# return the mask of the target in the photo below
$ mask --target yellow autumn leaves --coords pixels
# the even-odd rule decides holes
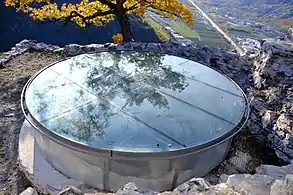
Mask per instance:
[[[184,20],[189,26],[193,26],[193,18],[192,13],[186,5],[182,3],[178,0],[100,0],[93,1],[87,0],[82,0],[75,4],[70,3],[61,5],[57,5],[57,4],[49,0],[5,0],[5,6],[13,6],[22,11],[29,14],[34,19],[42,21],[47,20],[65,20],[74,22],[80,26],[85,27],[91,25],[97,26],[101,26],[107,23],[112,22],[115,18],[116,11],[115,6],[117,6],[117,1],[123,2],[123,8],[124,14],[133,14],[137,15],[142,18],[143,18],[147,10],[151,11],[159,15],[166,17],[172,18],[178,17]],[[115,35],[112,37],[119,42],[121,41],[121,36]],[[36,3],[43,3],[38,7],[32,5]]]
[[[112,38],[114,43],[117,44],[121,44],[123,41],[123,37],[121,33],[118,33],[112,36]]]
[[[192,26],[194,21],[193,22],[193,17],[192,13],[188,7],[183,3],[182,3],[178,0],[140,0],[142,1],[136,0],[128,0],[124,3],[124,7],[128,8],[133,6],[136,5],[136,8],[130,12],[140,16],[140,17],[144,17],[144,15],[147,9],[159,15],[173,19],[173,18],[178,17],[182,19],[190,26]]]
[[[40,8],[35,8],[29,7],[29,6],[25,8],[30,14],[30,16],[37,20],[47,20],[45,19],[54,20],[65,20],[69,19],[77,24],[82,27],[86,27],[87,24],[98,26],[101,26],[114,20],[115,18],[116,17],[112,14],[108,14],[103,16],[97,16],[86,21],[82,19],[83,18],[78,16],[78,15],[82,16],[85,18],[93,15],[94,13],[107,11],[109,10],[108,6],[107,6],[103,4],[98,1],[91,2],[88,0],[83,0],[79,3],[75,4],[67,3],[69,4],[64,4],[60,7],[55,3],[49,3],[45,5]],[[71,17],[75,14],[79,14],[74,17]]]

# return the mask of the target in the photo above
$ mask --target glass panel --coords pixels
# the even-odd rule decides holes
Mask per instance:
[[[178,57],[155,53],[123,52],[101,53],[80,55],[56,64],[43,72],[33,81],[28,90],[26,100],[29,109],[36,119],[40,121],[49,129],[74,141],[100,148],[127,151],[163,151],[199,145],[210,141],[228,133],[242,117],[245,108],[243,95],[234,83],[219,73],[198,63]]]
[[[159,89],[163,92],[185,102],[189,103],[191,105],[195,106],[199,109],[201,109],[210,113],[216,115],[224,120],[236,125],[239,122],[243,115],[244,109],[244,100],[242,97],[236,96],[214,88],[207,86],[204,84],[190,79],[186,79],[186,86],[183,91],[174,90],[167,88],[160,87]]]
[[[121,90],[108,96],[109,100],[125,112],[137,119],[142,123],[147,124],[154,129],[164,135],[172,138],[182,145],[189,146],[187,147],[199,145],[219,137],[230,131],[234,125],[214,116],[175,99],[169,96],[164,95],[152,89],[146,87],[142,88],[139,86],[133,90],[138,93],[132,95],[126,94],[125,90]]]
[[[79,87],[73,84],[69,81],[63,78],[57,74],[47,69],[35,78],[29,87],[26,93],[26,103],[29,110],[34,117],[35,118],[40,121],[46,120],[49,118],[70,110],[80,105],[96,99],[98,98]]]
[[[142,151],[146,152],[172,150],[177,149],[182,147],[171,140],[151,129],[147,126],[128,116],[119,114],[117,109],[113,109],[111,105],[97,101],[95,101],[70,112],[49,120],[41,122],[44,126],[62,136],[71,140],[94,147],[104,149],[110,149],[124,151]]]
[[[120,59],[118,54],[112,53],[114,54],[108,53],[99,53],[95,54],[86,54],[73,57],[68,60],[59,63],[50,68],[55,72],[69,79],[73,82],[85,88],[91,92],[96,95],[100,95],[109,93],[112,89],[111,84],[113,82],[120,82],[116,78],[112,76],[112,70],[105,67],[112,67],[114,63],[114,59]],[[110,79],[107,78],[110,77]]]
[[[243,96],[242,95],[241,91],[237,88],[235,84],[233,83],[223,75],[212,69],[208,67],[198,63],[190,60],[185,60],[183,63],[181,60],[177,61],[178,57],[170,56],[165,56],[163,61],[163,65],[171,67],[173,72],[174,71],[184,75],[188,77],[207,84],[214,87],[224,90],[228,92],[233,93],[239,96]]]

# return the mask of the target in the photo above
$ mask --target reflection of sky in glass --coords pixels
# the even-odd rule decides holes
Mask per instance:
[[[166,56],[168,57],[164,57],[163,64],[172,67],[172,70],[183,74],[187,77],[189,77],[196,80],[213,86],[236,94],[240,96],[242,96],[242,94],[236,86],[232,84],[230,80],[229,80],[224,76],[215,71],[211,71],[211,69],[210,68],[199,63],[197,63],[193,61],[181,58],[182,59],[178,60],[178,57],[172,56]]]
[[[68,111],[79,105],[95,100],[97,97],[87,92],[81,88],[73,84],[69,81],[60,76],[56,73],[50,70],[46,70],[44,75],[44,73],[35,78],[26,94],[27,98],[27,105],[30,110],[34,115],[35,118],[41,121],[46,120],[52,117],[57,116],[61,113]]]
[[[31,84],[26,95],[26,100],[28,108],[34,117],[46,127],[58,134],[71,140],[99,148],[127,151],[164,151],[196,146],[210,141],[226,134],[237,124],[242,117],[245,108],[243,94],[229,79],[215,71],[198,63],[181,58],[162,54],[126,52],[118,53],[110,53],[106,53],[80,55],[56,64],[42,72]]]

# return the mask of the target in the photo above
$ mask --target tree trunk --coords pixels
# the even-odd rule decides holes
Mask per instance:
[[[132,39],[132,30],[129,18],[126,13],[126,11],[123,6],[126,0],[116,0],[117,4],[116,11],[116,16],[118,20],[120,26],[122,37],[123,35],[123,42],[130,42]]]
[[[123,42],[130,42],[132,39],[132,30],[129,18],[128,17],[126,14],[121,14],[123,15],[117,15],[117,18],[120,26],[122,37],[123,35]]]

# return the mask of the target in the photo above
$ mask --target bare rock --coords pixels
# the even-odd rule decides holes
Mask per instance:
[[[257,168],[256,171],[257,174],[261,174],[270,176],[277,179],[283,180],[286,176],[288,174],[293,174],[293,165],[292,163],[290,164],[285,166],[279,167],[280,166],[266,165],[262,165]]]
[[[224,183],[219,184],[214,186],[211,186],[209,190],[202,194],[209,195],[235,195],[246,194],[244,193],[240,193],[236,191],[231,187],[230,187],[226,184]]]
[[[137,186],[133,183],[127,183],[127,184],[122,187],[122,188],[117,191],[116,195],[128,195],[126,194],[133,195],[141,195],[140,191],[139,193],[138,190]]]
[[[275,181],[271,187],[271,195],[293,195],[293,175],[290,174],[289,176],[288,174],[284,180],[285,181],[277,180]]]
[[[83,53],[92,52],[120,50],[128,50],[161,52],[184,57],[199,62],[216,69],[222,72],[237,82],[245,92],[249,91],[249,96],[252,110],[250,119],[247,125],[252,133],[263,139],[275,152],[277,156],[287,162],[290,162],[293,158],[293,89],[292,85],[293,81],[293,42],[289,40],[267,40],[262,44],[260,53],[251,61],[246,57],[241,57],[237,54],[225,51],[221,49],[193,44],[182,45],[170,42],[166,44],[150,43],[125,43],[117,46],[111,43],[103,45],[93,44],[85,46],[74,44],[68,45],[63,48],[33,41],[27,40],[23,40],[8,52],[3,53],[0,57],[0,67],[5,65],[13,57],[29,50],[34,50],[46,52],[53,52],[67,56],[77,55]],[[208,188],[209,184],[200,179],[194,179],[176,188],[177,192],[186,194],[195,192],[202,193],[214,189],[213,193],[221,193],[223,189],[233,193],[230,188],[236,189],[235,193],[239,193],[243,191],[246,193],[252,193],[251,188],[256,187],[255,193],[264,192],[264,188],[269,189],[271,178],[277,178],[281,180],[290,172],[288,168],[279,169],[271,167],[263,166],[257,172],[268,176],[233,175],[228,178],[227,183],[220,186]],[[134,194],[155,193],[150,191],[146,192],[137,189],[134,184],[127,184],[116,193],[130,193]],[[248,161],[245,156],[244,160],[231,159],[230,164],[237,165],[239,171]],[[243,188],[236,182],[242,182]],[[275,183],[276,186],[281,183]]]
[[[293,126],[292,119],[290,119],[290,118],[286,113],[282,113],[278,118],[276,122],[278,129],[284,130],[288,130],[293,132]]]
[[[287,37],[288,39],[293,41],[293,27],[290,27],[287,32]]]
[[[264,115],[262,117],[262,124],[264,128],[271,127],[273,124],[273,122],[275,118],[275,114],[274,112],[270,110],[266,110],[264,113]]]
[[[251,195],[257,195],[270,194],[270,190],[271,186],[275,180],[274,178],[266,175],[252,175],[245,174],[241,174],[237,175],[230,175],[226,183],[228,186],[234,189],[239,192],[244,192],[244,194]]]
[[[194,178],[180,185],[173,191],[175,194],[182,195],[193,195],[198,193],[202,193],[210,189],[210,185],[205,179],[201,178]]]
[[[25,191],[22,192],[18,195],[38,195],[37,191],[33,188],[32,187],[28,187]]]
[[[275,151],[276,155],[284,161],[289,163],[293,158],[293,139],[291,138],[293,134],[293,97],[292,99],[293,89],[292,85],[293,81],[293,41],[288,39],[268,39],[263,42],[260,54],[255,59],[253,63],[253,80],[254,84],[252,90],[253,101],[251,102],[253,118],[248,123],[252,133],[262,137],[265,142]]]
[[[130,183],[125,184],[123,187],[116,192],[116,195],[157,195],[158,193],[159,192],[155,192],[151,190],[146,190],[138,189],[138,188],[135,183],[130,182]]]
[[[73,186],[69,186],[65,188],[60,192],[59,191],[58,195],[84,195],[84,193],[79,189]]]
[[[77,55],[82,53],[81,50],[82,47],[80,45],[76,44],[69,44],[71,45],[66,45],[64,48],[63,53],[68,56],[72,56]]]
[[[221,174],[220,177],[221,183],[226,183],[229,177],[229,175],[227,174]]]

